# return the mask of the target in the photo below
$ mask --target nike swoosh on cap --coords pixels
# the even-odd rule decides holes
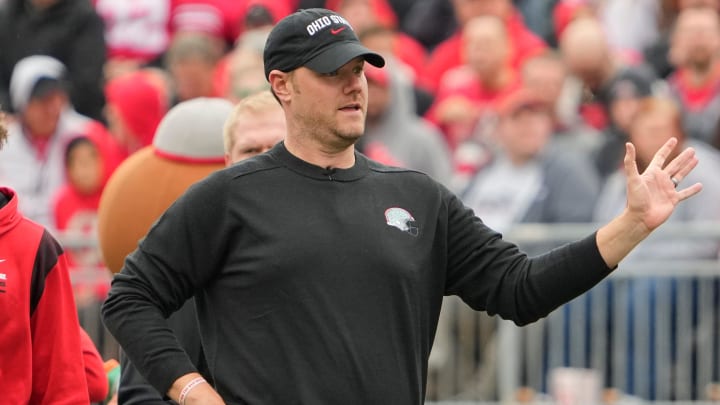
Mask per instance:
[[[332,29],[330,30],[331,34],[336,35],[338,34],[347,28],[348,27],[343,27],[336,29]]]

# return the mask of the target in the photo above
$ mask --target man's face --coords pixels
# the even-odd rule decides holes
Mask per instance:
[[[170,68],[170,72],[176,88],[177,94],[180,100],[187,100],[199,97],[211,97],[213,94],[213,74],[215,66],[203,60],[194,58],[189,58],[182,61],[177,61],[171,64]]]
[[[676,29],[672,44],[675,51],[682,55],[684,64],[694,67],[705,68],[709,66],[717,56],[718,51],[720,51],[720,27],[717,16],[712,14],[712,12],[702,12],[699,10],[690,10],[681,16]]]
[[[344,148],[355,143],[364,132],[368,95],[368,85],[363,69],[365,60],[359,56],[341,67],[337,71],[326,74],[318,73],[302,66],[290,73],[288,87],[290,99],[288,106],[289,118],[288,127],[299,129],[301,133],[314,137],[322,144],[334,148]]]
[[[49,137],[56,131],[60,118],[62,112],[66,104],[66,95],[61,91],[54,91],[41,97],[32,98],[27,104],[25,109],[22,113],[22,119],[24,124],[33,135],[43,137]]]
[[[97,149],[91,142],[82,142],[77,144],[69,154],[68,159],[68,165],[67,169],[69,182],[82,194],[91,194],[99,190],[101,186],[102,168],[102,162]]]
[[[485,78],[492,80],[502,69],[506,63],[509,52],[509,47],[506,35],[501,22],[493,18],[487,17],[475,19],[468,23],[463,33],[464,45],[464,50],[466,62],[482,79]]]
[[[610,119],[615,126],[626,133],[629,131],[631,123],[637,111],[640,104],[640,99],[633,97],[622,97],[611,101],[609,111]]]
[[[533,158],[540,153],[551,137],[552,131],[552,120],[549,111],[543,107],[524,107],[502,118],[500,124],[500,141],[507,153],[512,157],[516,157],[525,160]]]
[[[567,73],[565,67],[560,61],[548,60],[534,60],[527,63],[522,74],[523,85],[543,98],[548,104],[553,105],[560,99],[566,79]]]
[[[264,152],[265,152],[284,139],[286,132],[285,116],[281,108],[274,110],[256,114],[244,113],[238,119],[233,133],[235,141],[231,150],[226,156],[226,165],[230,165]]]

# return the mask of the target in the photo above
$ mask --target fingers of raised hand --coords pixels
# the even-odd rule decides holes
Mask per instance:
[[[695,153],[695,149],[688,148],[670,162],[663,170],[666,175],[670,178],[676,188],[681,181],[696,167],[699,161]],[[702,184],[696,183],[688,187],[680,190],[678,190],[678,197],[680,201],[684,200],[700,192],[702,188]]]
[[[697,166],[698,162],[694,149],[691,148],[687,148],[664,168],[664,172],[670,177],[674,179],[679,183],[681,181]]]
[[[693,196],[698,193],[702,190],[702,184],[700,183],[695,183],[693,185],[683,189],[679,190],[678,193],[679,201],[682,201],[688,198]]]
[[[624,163],[626,175],[629,178],[639,175],[637,166],[636,161],[636,151],[634,145],[628,142],[626,144],[626,153],[624,159]]]
[[[665,166],[665,163],[668,157],[677,144],[677,139],[673,137],[666,141],[664,145],[656,152],[649,166],[655,166],[661,168]]]

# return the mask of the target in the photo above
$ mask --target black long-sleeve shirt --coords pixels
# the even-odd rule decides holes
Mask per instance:
[[[384,167],[357,153],[355,165],[349,169],[327,170],[299,160],[280,144],[268,153],[220,171],[193,186],[161,217],[115,279],[103,310],[104,320],[137,367],[160,392],[166,392],[175,379],[195,369],[163,321],[188,298],[195,294],[204,352],[218,391],[229,404],[309,403],[365,403],[420,404],[424,398],[428,357],[431,349],[443,295],[456,294],[472,307],[523,324],[536,320],[596,284],[611,271],[600,257],[594,236],[531,259],[487,227],[451,193],[423,173]]]

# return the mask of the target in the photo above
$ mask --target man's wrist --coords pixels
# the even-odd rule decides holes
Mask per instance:
[[[602,257],[609,268],[615,268],[620,262],[624,258],[628,255],[633,248],[649,235],[651,231],[641,219],[631,213],[627,209],[607,224],[599,229],[596,235],[596,239],[599,251]]]
[[[632,214],[627,208],[619,215],[618,220],[621,224],[627,237],[632,240],[636,240],[639,242],[645,239],[650,234],[652,230],[650,230],[640,216]]]
[[[167,393],[170,398],[179,403],[180,403],[180,396],[183,391],[188,384],[192,381],[198,378],[203,378],[198,372],[192,372],[184,375],[175,380],[170,388]]]
[[[208,382],[202,377],[195,377],[187,383],[181,391],[179,395],[178,400],[179,405],[185,405],[186,400],[191,391],[199,385],[201,384],[205,384]]]

